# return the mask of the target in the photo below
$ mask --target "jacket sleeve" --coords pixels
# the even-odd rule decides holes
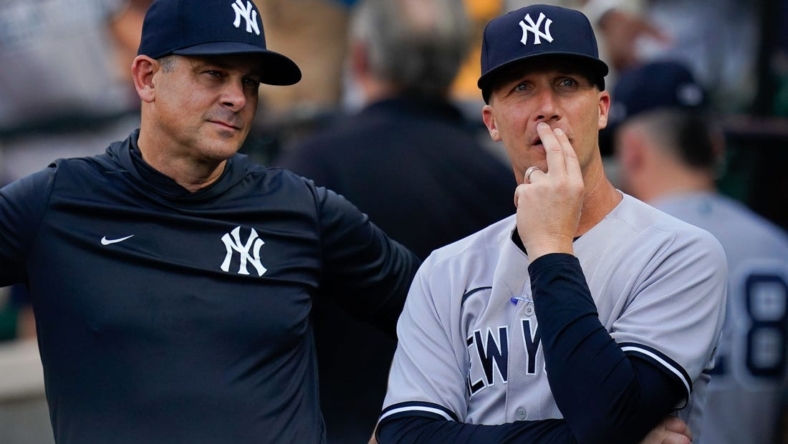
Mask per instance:
[[[396,323],[401,311],[412,280],[420,264],[418,257],[400,244],[394,241],[370,221],[368,217],[340,195],[321,187],[317,187],[318,209],[322,243],[324,270],[322,282],[322,292],[359,319],[370,322],[394,336],[396,329]]]
[[[53,187],[56,169],[52,166],[44,170],[16,181],[0,189],[0,287],[20,283],[26,280],[25,264],[28,252],[41,224]]]

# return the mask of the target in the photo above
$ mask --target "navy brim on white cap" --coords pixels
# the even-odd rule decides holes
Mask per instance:
[[[492,79],[505,68],[538,57],[549,56],[563,56],[576,58],[589,66],[597,76],[600,87],[604,88],[604,77],[609,71],[608,66],[599,57],[596,39],[591,25],[586,16],[576,10],[549,5],[537,4],[518,9],[496,18],[489,22],[484,31],[481,55],[481,75],[476,85],[483,90],[488,88]]]
[[[258,56],[261,63],[261,83],[273,85],[293,85],[301,79],[301,72],[295,62],[283,55],[267,49],[261,16],[252,0],[237,0],[233,2],[226,0],[155,0],[149,8],[144,19],[141,43],[137,54],[157,58],[172,54],[188,56],[199,56],[249,54]]]

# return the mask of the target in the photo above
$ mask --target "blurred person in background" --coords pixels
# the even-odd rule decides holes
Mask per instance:
[[[786,389],[786,359],[788,331],[788,238],[783,230],[756,214],[741,203],[719,193],[715,183],[721,169],[724,151],[724,137],[705,108],[704,92],[685,65],[678,62],[654,62],[622,75],[612,94],[614,108],[618,109],[618,120],[615,131],[615,146],[623,189],[661,210],[708,231],[718,239],[725,250],[730,271],[726,320],[717,358],[709,386],[700,444],[776,443],[781,392]]]
[[[468,235],[515,212],[511,197],[516,185],[510,170],[478,143],[478,135],[449,98],[449,92],[469,46],[468,19],[461,3],[453,0],[364,0],[355,7],[351,21],[348,63],[364,108],[358,113],[337,119],[326,129],[290,148],[277,163],[347,197],[389,235],[424,259],[433,250]],[[321,399],[330,443],[364,442],[371,435],[385,392],[388,372],[396,341],[341,312],[333,303],[321,301],[314,316],[321,387]]]

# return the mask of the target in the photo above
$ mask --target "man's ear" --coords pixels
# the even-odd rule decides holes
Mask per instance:
[[[161,65],[156,60],[144,55],[140,55],[135,57],[132,63],[132,76],[135,88],[141,100],[145,102],[153,102],[155,95],[154,74],[159,70]]]
[[[615,139],[615,153],[621,164],[621,168],[630,175],[634,172],[642,168],[645,161],[645,151],[646,149],[645,142],[641,134],[633,128],[625,126],[618,129]]]
[[[491,139],[496,142],[501,141],[501,138],[497,127],[497,123],[494,116],[494,111],[490,105],[485,105],[482,109],[482,115],[483,121],[489,132]]]
[[[608,123],[609,113],[611,103],[611,99],[610,94],[606,91],[601,91],[599,97],[599,111],[598,128],[602,129],[606,127]]]
[[[361,42],[353,41],[349,46],[348,50],[350,55],[349,59],[351,72],[357,77],[367,75],[369,70],[369,63],[367,45]]]

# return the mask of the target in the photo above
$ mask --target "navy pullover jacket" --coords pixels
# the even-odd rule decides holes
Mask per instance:
[[[57,161],[45,170],[0,189],[0,286],[24,282],[29,288],[36,319],[52,425],[58,444],[196,444],[325,443],[325,432],[319,408],[314,344],[309,313],[314,297],[332,297],[354,314],[392,332],[419,260],[387,237],[347,200],[285,170],[263,168],[239,154],[232,157],[219,181],[193,194],[144,163],[136,147],[137,131],[125,141],[112,144],[103,156]]]

